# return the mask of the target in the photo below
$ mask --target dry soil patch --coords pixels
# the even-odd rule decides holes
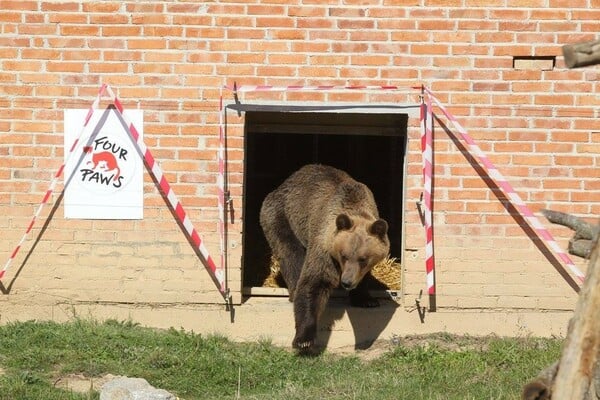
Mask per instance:
[[[100,391],[103,385],[108,381],[117,377],[113,375],[108,374],[98,377],[87,377],[81,374],[68,374],[70,375],[61,376],[56,379],[54,383],[56,387],[79,393],[89,393],[91,390]]]

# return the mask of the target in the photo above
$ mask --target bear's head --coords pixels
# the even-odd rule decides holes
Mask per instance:
[[[344,214],[339,214],[336,219],[336,229],[330,249],[330,254],[337,262],[341,268],[340,286],[348,291],[354,289],[371,269],[388,255],[390,246],[387,234],[388,226],[385,220],[381,219],[374,220],[370,218],[366,218]]]

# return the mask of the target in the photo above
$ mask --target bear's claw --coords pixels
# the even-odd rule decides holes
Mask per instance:
[[[293,346],[296,350],[298,355],[303,356],[316,356],[322,352],[322,348],[321,348],[315,344],[317,343],[313,340],[309,340],[305,341],[298,341],[293,343]]]
[[[311,348],[314,342],[312,341],[307,341],[305,342],[300,342],[296,343],[296,347],[299,349],[306,349]]]

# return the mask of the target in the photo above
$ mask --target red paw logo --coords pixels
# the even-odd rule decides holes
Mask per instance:
[[[90,145],[84,146],[83,150],[85,157],[79,170],[81,181],[85,183],[85,187],[95,191],[101,190],[105,193],[108,188],[109,191],[118,190],[127,183],[135,164],[132,159],[134,155],[132,148],[107,136],[104,136],[94,140]]]

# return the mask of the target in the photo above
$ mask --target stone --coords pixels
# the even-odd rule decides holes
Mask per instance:
[[[146,380],[142,378],[117,377],[103,384],[100,394],[100,400],[176,400],[177,397],[165,390],[155,388],[149,384]]]

